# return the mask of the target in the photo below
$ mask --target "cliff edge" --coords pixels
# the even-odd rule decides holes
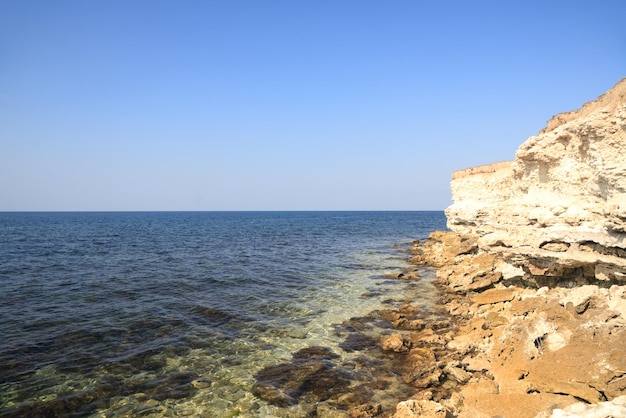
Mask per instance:
[[[602,281],[621,284],[626,281],[626,140],[626,78],[596,100],[586,104],[579,110],[554,116],[542,132],[530,138],[519,147],[513,161],[464,170],[454,173],[451,184],[453,203],[446,211],[449,229],[458,233],[479,236],[478,245],[482,250],[501,254],[512,267],[508,272],[509,278],[517,277],[535,282],[540,286],[558,281],[581,285]]]
[[[514,160],[457,171],[453,174],[451,184],[453,203],[446,211],[450,231],[432,233],[429,240],[413,247],[413,263],[435,267],[444,305],[456,325],[455,331],[445,335],[446,356],[454,361],[428,377],[428,392],[417,392],[414,397],[398,405],[395,418],[426,417],[481,417],[534,418],[587,416],[602,417],[626,416],[626,246],[626,78],[605,94],[576,110],[554,116],[539,134],[530,138],[519,147]],[[447,394],[440,395],[439,387],[448,388]]]

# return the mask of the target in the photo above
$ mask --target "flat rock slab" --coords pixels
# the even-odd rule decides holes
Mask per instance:
[[[500,302],[511,301],[515,296],[515,289],[505,288],[507,289],[489,289],[482,292],[474,296],[471,300],[479,305],[499,303]]]
[[[576,399],[572,397],[553,394],[512,394],[508,395],[496,394],[484,394],[486,393],[475,394],[465,393],[464,408],[458,418],[483,418],[492,417],[521,418],[535,418],[537,414],[550,408],[563,408],[576,402]]]

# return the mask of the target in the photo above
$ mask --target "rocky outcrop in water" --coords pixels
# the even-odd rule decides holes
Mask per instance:
[[[461,361],[454,365],[465,376],[449,399],[430,399],[419,393],[397,407],[396,417],[436,416],[521,418],[574,416],[568,411],[582,411],[602,418],[623,410],[626,391],[626,283],[626,159],[626,82],[625,78],[608,92],[578,110],[558,115],[551,119],[546,128],[520,146],[513,161],[472,168],[454,173],[451,185],[454,204],[446,210],[450,232],[434,232],[428,241],[414,248],[414,263],[437,267],[437,280],[446,292],[445,307],[459,325],[445,347]]]

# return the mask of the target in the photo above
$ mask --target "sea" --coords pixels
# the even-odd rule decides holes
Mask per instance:
[[[378,310],[396,308],[407,302],[424,311],[435,310],[434,272],[424,266],[417,269],[421,280],[404,280],[398,277],[407,267],[413,241],[425,239],[431,231],[446,229],[446,218],[442,211],[321,212],[0,212],[0,417],[29,416],[106,417],[130,416],[294,417],[315,415],[315,405],[294,399],[282,403],[263,400],[255,390],[261,370],[294,361],[294,354],[313,347],[331,352],[335,367],[343,367],[343,387],[351,388],[375,378],[367,363],[381,365],[382,351],[371,344],[362,348],[346,345],[355,323],[367,324],[360,332],[389,333],[379,321],[354,322]],[[411,391],[398,377],[398,382],[387,381],[371,398],[389,406]]]

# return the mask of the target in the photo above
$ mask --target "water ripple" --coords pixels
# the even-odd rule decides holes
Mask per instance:
[[[89,416],[99,411],[111,415],[155,412],[158,416],[169,408],[191,411],[223,411],[230,407],[256,404],[251,391],[255,373],[267,365],[290,358],[291,352],[320,343],[341,349],[331,327],[360,311],[379,307],[384,293],[402,292],[404,284],[383,278],[386,271],[400,268],[405,256],[392,246],[426,236],[432,230],[446,228],[443,213],[397,212],[246,212],[238,213],[0,213],[0,336],[0,362],[3,366],[0,382],[0,416]],[[209,384],[213,395],[199,394]],[[368,292],[379,297],[362,298]],[[254,414],[262,416],[266,411],[262,408]]]

